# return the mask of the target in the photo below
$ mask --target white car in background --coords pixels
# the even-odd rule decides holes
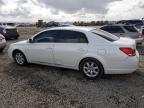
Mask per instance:
[[[142,44],[143,40],[144,39],[142,35],[134,26],[128,25],[118,24],[114,24],[116,25],[107,25],[100,28],[101,29],[108,32],[113,34],[119,37],[125,37],[130,38],[135,40],[137,44]]]
[[[8,52],[11,59],[15,61],[18,65],[24,65],[28,63],[33,63],[46,65],[60,67],[68,68],[72,69],[79,70],[87,77],[92,79],[100,77],[104,74],[125,74],[134,72],[138,68],[139,60],[139,54],[137,50],[136,49],[136,44],[134,40],[122,37],[120,38],[116,36],[101,30],[93,28],[73,27],[60,27],[56,28],[53,28],[45,30],[35,35],[31,38],[28,40],[23,41],[15,43],[10,45]]]
[[[6,41],[4,36],[0,34],[0,51],[1,53],[4,49],[6,45]]]

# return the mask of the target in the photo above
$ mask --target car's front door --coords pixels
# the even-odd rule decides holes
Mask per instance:
[[[73,31],[67,30],[60,30],[56,39],[56,42],[54,46],[54,53],[55,63],[56,65],[60,65],[69,67],[73,67],[76,66],[77,61],[81,58],[83,54],[87,53],[88,40],[87,39],[85,35],[86,34],[84,34],[80,32]]]
[[[39,34],[33,38],[33,43],[29,43],[29,44],[26,51],[28,56],[29,57],[27,57],[30,62],[39,63],[49,64],[53,64],[54,62],[54,57],[53,53],[54,49],[53,50],[54,46],[54,42],[55,38],[54,40],[56,33],[56,31],[47,31],[43,32]]]

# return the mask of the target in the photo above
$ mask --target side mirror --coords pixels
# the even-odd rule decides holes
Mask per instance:
[[[31,39],[29,39],[29,43],[33,43],[35,42]]]

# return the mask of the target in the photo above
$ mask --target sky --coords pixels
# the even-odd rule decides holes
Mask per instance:
[[[107,20],[112,20],[110,21],[129,19],[140,19],[144,17],[144,0],[0,0],[0,22],[34,22],[40,19],[47,21],[69,22],[76,21],[88,21]]]

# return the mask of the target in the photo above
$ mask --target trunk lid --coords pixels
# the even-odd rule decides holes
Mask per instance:
[[[132,39],[123,37],[120,37],[120,39],[112,43],[120,47],[127,47],[131,48],[136,49],[136,41]]]

